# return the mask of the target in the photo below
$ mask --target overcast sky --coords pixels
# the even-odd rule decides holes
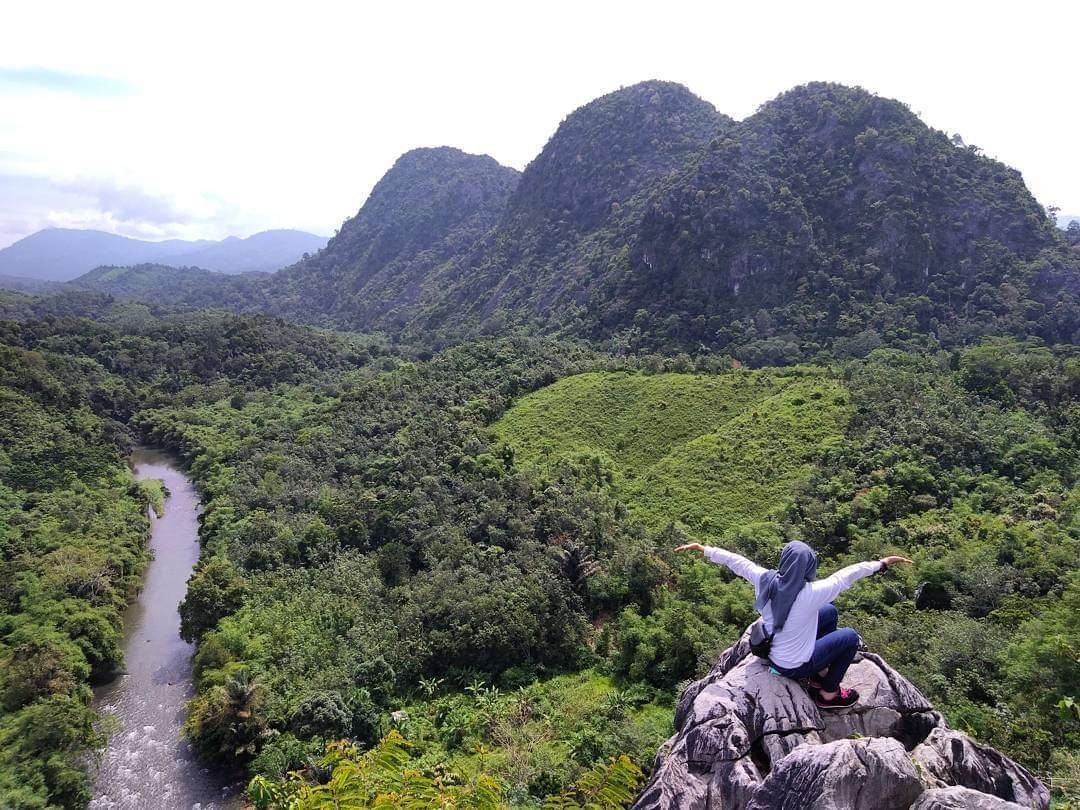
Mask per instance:
[[[834,3],[612,2],[445,2],[321,3],[49,3],[7,3],[0,28],[0,247],[44,226],[99,228],[142,238],[241,236],[272,227],[294,227],[329,235],[358,209],[372,186],[400,153],[417,146],[450,144],[522,168],[538,152],[565,114],[600,94],[652,77],[679,81],[729,115],[740,119],[787,88],[816,79],[856,84],[907,103],[927,121],[1019,169],[1040,202],[1080,215],[1079,2],[1016,4],[1010,12],[983,2]]]

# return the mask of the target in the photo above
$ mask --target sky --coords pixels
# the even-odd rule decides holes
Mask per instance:
[[[418,146],[453,145],[521,169],[536,155],[566,114],[595,97],[641,80],[656,78],[680,82],[727,114],[740,119],[790,87],[818,79],[853,84],[905,102],[926,121],[1020,170],[1040,203],[1080,215],[1080,106],[1077,102],[1079,3],[857,2],[566,2],[316,2],[56,3],[8,3],[0,33],[0,248],[43,227],[96,228],[139,238],[219,238],[286,226],[329,235],[358,210],[371,188],[401,153]]]

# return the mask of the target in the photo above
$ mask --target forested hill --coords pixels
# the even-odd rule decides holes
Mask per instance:
[[[544,277],[574,260],[575,247],[603,228],[620,206],[687,161],[728,120],[683,87],[670,83],[650,82],[609,94],[572,113],[522,176],[485,156],[470,155],[448,148],[414,150],[402,156],[376,186],[367,202],[320,254],[296,265],[265,285],[252,302],[250,290],[239,291],[238,298],[256,308],[331,325],[430,335],[472,334],[480,321],[475,308],[483,301],[505,295],[513,299],[518,323],[529,316],[519,294],[536,273]]]
[[[1036,333],[1050,340],[1070,340],[1077,327],[1077,262],[1067,254],[1057,229],[1028,191],[1019,173],[926,127],[906,106],[858,90],[831,85],[811,85],[787,92],[712,144],[699,160],[655,195],[640,223],[617,300],[624,308],[604,316],[613,327],[645,309],[652,324],[675,311],[682,316],[681,334],[667,336],[723,344],[731,341],[780,361],[791,349],[768,341],[798,343],[809,336],[848,353],[864,353],[870,343],[906,341],[911,333],[928,333],[947,343],[959,342],[982,330]]]
[[[548,220],[566,229],[593,230],[607,220],[613,205],[630,198],[659,177],[682,165],[722,127],[733,122],[682,86],[671,82],[646,82],[605,95],[575,111],[565,119],[539,155],[527,167],[509,205],[508,220]]]
[[[499,333],[507,327],[530,323],[546,329],[561,328],[582,332],[571,318],[591,285],[604,283],[604,270],[632,233],[631,225],[649,193],[663,178],[688,162],[716,135],[733,122],[681,86],[666,82],[646,82],[603,96],[575,111],[563,121],[537,158],[526,168],[498,228],[489,235],[481,249],[457,262],[452,284],[440,284],[414,313],[412,327],[420,334],[443,334],[447,340],[466,336],[478,326],[484,332]]]
[[[439,277],[439,268],[468,253],[497,222],[520,175],[487,156],[470,155],[453,148],[415,149],[402,156],[376,186],[358,214],[346,222],[324,251],[271,279],[260,292],[259,307],[288,317],[351,326],[393,323],[397,312],[411,313],[419,296]]]
[[[635,349],[723,350],[752,365],[836,356],[862,356],[879,345],[914,348],[963,345],[989,333],[1040,337],[1052,343],[1073,342],[1080,327],[1080,253],[1031,195],[1018,172],[923,124],[905,105],[855,88],[819,83],[793,88],[739,123],[724,117],[681,85],[648,81],[604,96],[571,113],[521,176],[491,159],[444,148],[409,151],[392,167],[360,210],[322,252],[270,278],[194,282],[178,303],[204,303],[208,297],[234,309],[265,311],[321,325],[390,333],[437,346],[473,336],[520,329],[593,339]],[[127,297],[153,296],[153,284],[123,291]]]

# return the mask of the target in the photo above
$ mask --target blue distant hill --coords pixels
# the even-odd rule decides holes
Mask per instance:
[[[220,241],[203,240],[191,241],[174,239],[157,242],[143,241],[101,231],[66,229],[45,229],[22,239],[0,251],[0,275],[28,281],[65,281],[73,279],[99,266],[124,266],[151,262],[172,267],[193,266],[228,274],[257,271],[272,272],[300,260],[306,254],[314,254],[326,245],[328,238],[296,230],[269,230],[244,238],[230,237]]]

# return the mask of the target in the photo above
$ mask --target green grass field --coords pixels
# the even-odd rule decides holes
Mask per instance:
[[[844,385],[820,369],[794,369],[732,372],[723,375],[598,372],[571,376],[521,399],[493,427],[496,439],[513,447],[518,464],[546,469],[565,459],[593,459],[612,472],[612,487],[639,519],[655,530],[675,521],[696,537],[717,536],[733,526],[767,519],[786,504],[796,486],[809,476],[815,458],[831,443],[838,441],[850,413]]]

